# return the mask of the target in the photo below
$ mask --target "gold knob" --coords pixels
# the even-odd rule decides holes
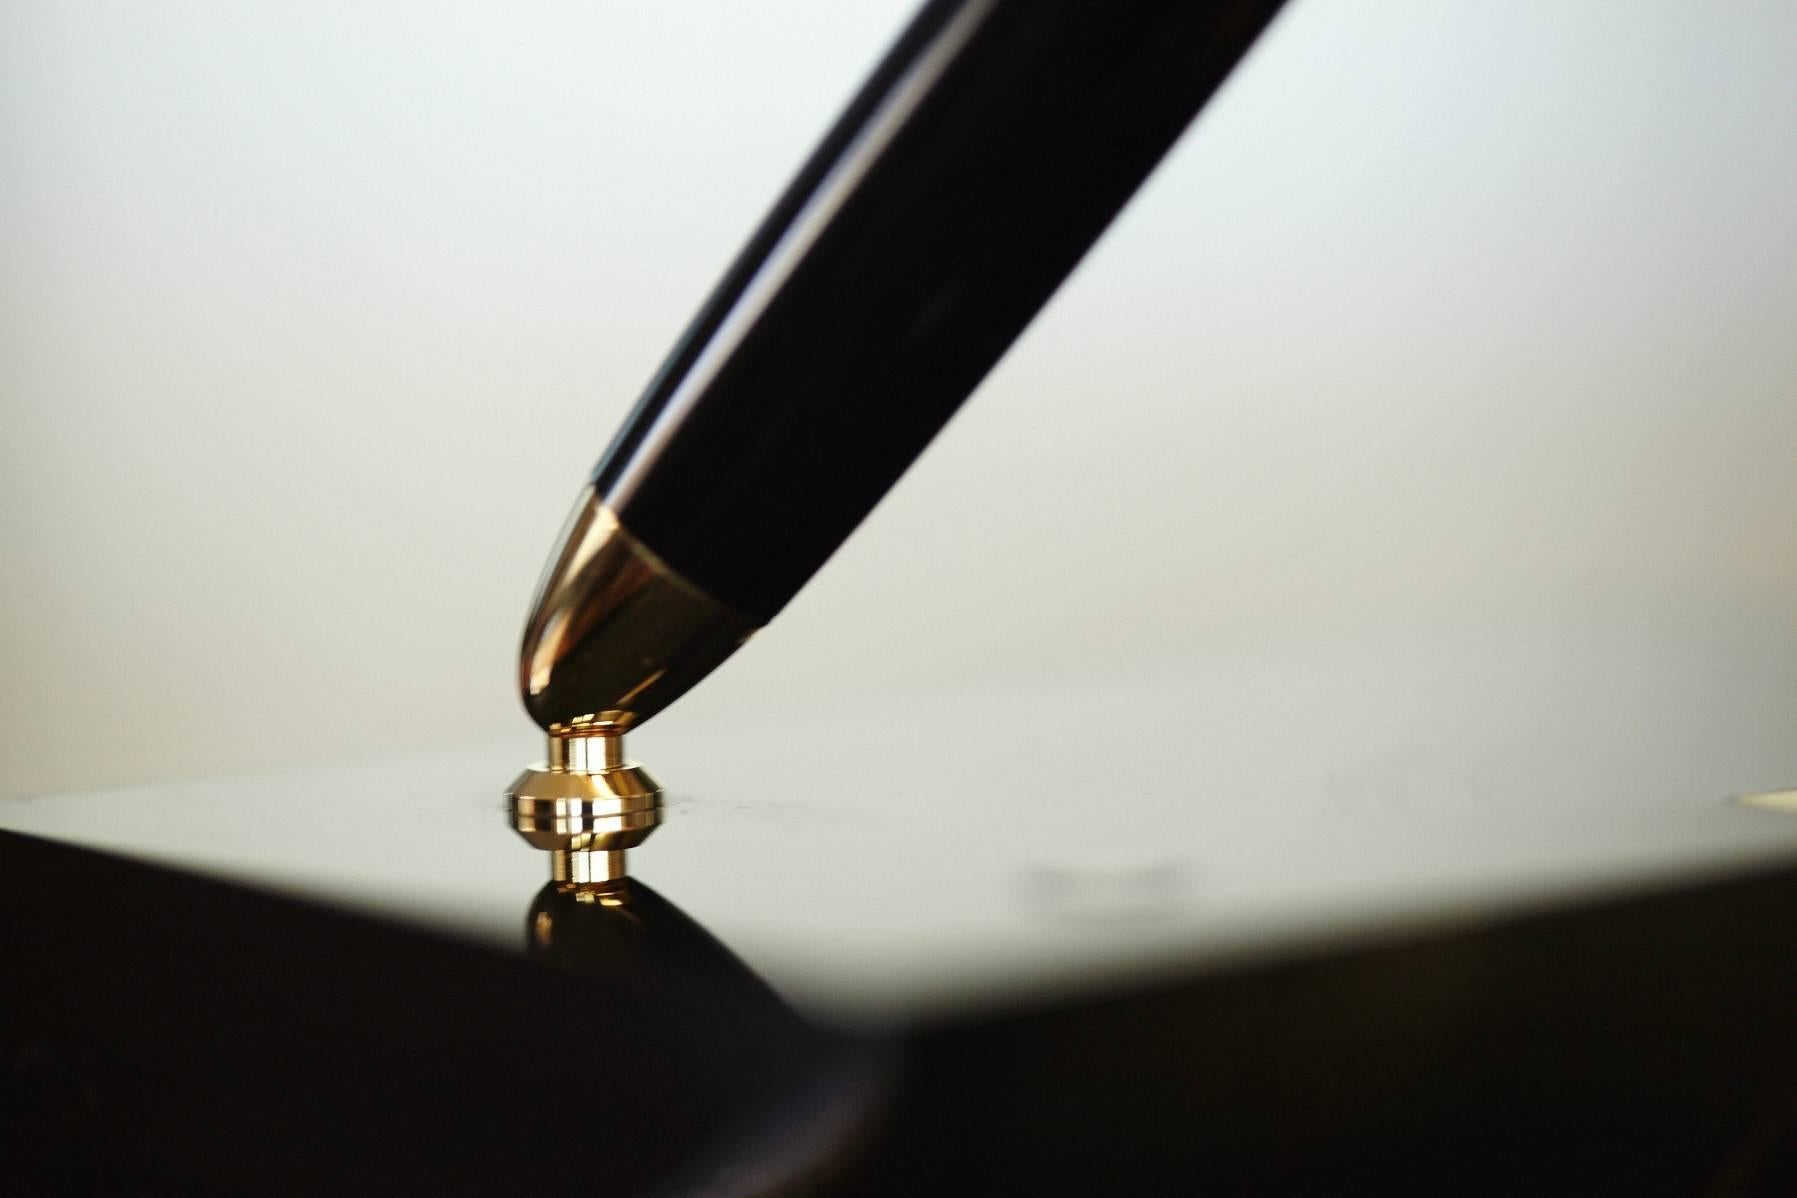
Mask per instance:
[[[620,879],[626,873],[625,850],[642,843],[662,821],[661,789],[645,770],[624,758],[622,733],[609,726],[552,729],[546,763],[525,769],[506,792],[512,826],[530,845],[551,852],[551,872],[555,882],[576,886],[600,885]]]

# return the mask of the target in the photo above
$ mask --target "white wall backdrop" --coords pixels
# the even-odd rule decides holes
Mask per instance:
[[[513,649],[535,573],[586,470],[721,267],[909,11],[901,0],[659,4],[5,0],[0,33],[0,794],[81,788],[532,734],[512,694]],[[1441,624],[1488,625],[1649,612],[1797,613],[1797,7],[1779,0],[1299,0],[913,475],[772,629],[657,726],[742,703],[994,683],[1151,656],[1189,670],[1253,646]]]

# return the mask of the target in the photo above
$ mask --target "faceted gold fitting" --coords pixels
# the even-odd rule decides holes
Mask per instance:
[[[757,629],[755,624],[686,579],[630,534],[589,485],[580,495],[537,592],[520,654],[520,685],[525,706],[537,724],[549,732],[624,731],[642,722],[689,689],[731,654]]]
[[[511,825],[534,847],[551,852],[551,875],[556,882],[575,886],[602,885],[625,876],[625,851],[642,843],[662,821],[661,789],[643,768],[623,758],[622,734],[613,728],[582,727],[549,734],[547,761],[524,770],[506,792]]]

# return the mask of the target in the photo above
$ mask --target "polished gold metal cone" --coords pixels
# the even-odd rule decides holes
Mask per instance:
[[[580,495],[539,587],[520,651],[519,680],[522,699],[532,718],[549,733],[599,725],[623,731],[638,725],[688,690],[738,648],[756,629],[755,623],[693,584],[634,537],[589,486]]]

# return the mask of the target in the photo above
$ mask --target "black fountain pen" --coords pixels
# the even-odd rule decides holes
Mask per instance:
[[[622,875],[624,854],[660,822],[660,791],[641,769],[623,762],[620,737],[695,685],[784,607],[885,494],[1034,316],[1266,26],[1280,0],[931,0],[911,22],[733,263],[649,386],[582,491],[541,582],[523,640],[519,675],[525,707],[549,737],[549,762],[520,776],[510,793],[514,827],[553,856],[556,880],[587,885]]]

